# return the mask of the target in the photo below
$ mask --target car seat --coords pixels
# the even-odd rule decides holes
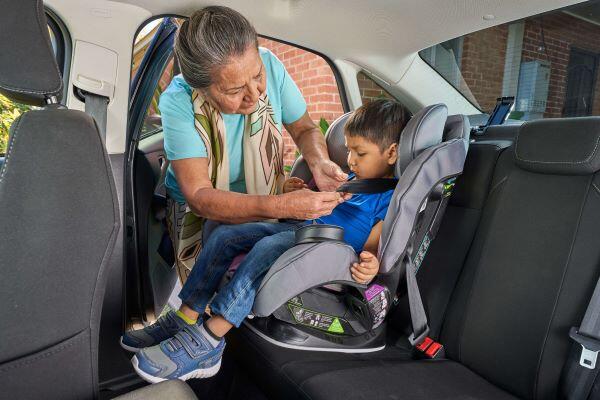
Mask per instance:
[[[253,310],[254,318],[247,320],[244,324],[264,339],[284,347],[308,350],[354,352],[367,352],[382,349],[384,345],[385,318],[399,290],[404,290],[400,280],[406,278],[413,320],[412,343],[419,344],[428,334],[427,320],[416,284],[415,275],[428,248],[435,235],[456,178],[462,171],[468,145],[469,127],[465,116],[447,117],[447,108],[443,103],[426,107],[413,116],[403,131],[400,140],[396,174],[399,178],[383,226],[379,249],[380,273],[368,286],[353,281],[348,267],[358,258],[350,245],[334,241],[298,244],[281,256],[270,269],[258,289]],[[347,150],[344,144],[344,124],[351,113],[347,113],[336,120],[328,129],[327,140],[331,159],[347,170],[346,163]],[[300,157],[291,174],[310,181],[310,172]]]

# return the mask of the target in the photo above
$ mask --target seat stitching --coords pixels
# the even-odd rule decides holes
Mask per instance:
[[[559,300],[563,290],[564,281],[570,266],[573,251],[578,234],[582,219],[583,212],[587,201],[590,185],[588,185],[580,207],[577,223],[570,246],[569,251],[561,279],[558,292],[556,296],[550,320],[548,324],[542,345],[541,350],[536,369],[536,377],[534,385],[534,389],[533,393],[535,399],[537,397],[538,386],[540,374],[540,369],[549,334],[555,315]]]
[[[600,188],[593,182],[592,181],[592,185],[598,194],[600,194]]]
[[[4,372],[24,366],[59,353],[64,350],[69,348],[83,340],[86,336],[79,336],[87,330],[87,328],[76,333],[72,336],[68,338],[64,339],[62,344],[55,348],[50,347],[50,349],[46,351],[31,358],[27,358],[23,360],[18,361],[14,363],[9,361],[7,366],[0,367],[0,372]],[[63,343],[71,340],[71,339],[75,339],[69,343]]]
[[[518,147],[519,143],[518,139],[515,148],[515,155],[518,160],[524,162],[543,164],[581,164],[590,162],[596,153],[598,149],[600,142],[600,135],[598,135],[594,148],[592,151],[585,159],[577,161],[550,161],[534,160],[530,160],[523,158],[519,157]]]
[[[503,177],[497,184],[493,186],[488,195],[488,197],[498,188],[505,183],[508,178],[508,175],[507,175]]]
[[[462,359],[462,338],[464,334],[468,312],[472,303],[472,296],[481,272],[482,267],[477,269],[470,288],[467,302],[465,306],[465,312],[463,312],[460,330],[459,338],[461,338],[458,342],[458,360],[461,361]],[[488,234],[483,244],[481,253],[477,261],[480,262],[487,250],[489,246],[490,242],[490,234]],[[496,207],[493,211],[493,215],[491,216],[491,220],[495,219],[498,211],[499,207]],[[500,182],[508,182],[508,174],[504,180]],[[491,190],[488,196],[488,202],[492,192]],[[473,239],[475,241],[477,235],[477,231]],[[501,186],[498,183],[495,188]],[[480,224],[481,220],[477,223]],[[468,255],[467,258],[468,261]]]
[[[8,169],[9,163],[11,159],[12,153],[17,137],[18,132],[23,118],[23,116],[20,116],[14,125],[14,130],[12,135],[11,135],[9,148],[5,159],[2,171],[0,171],[0,184],[1,184]]]

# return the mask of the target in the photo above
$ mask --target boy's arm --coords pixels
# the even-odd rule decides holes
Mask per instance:
[[[375,255],[377,254],[379,242],[382,231],[383,221],[379,220],[373,227],[369,236],[364,246],[363,247],[364,251],[370,252],[370,253]]]
[[[360,263],[354,263],[351,267],[351,273],[354,280],[360,283],[367,284],[376,276],[379,270],[379,261],[376,256],[378,248],[383,222],[381,221],[374,225],[368,238],[363,248],[364,250],[359,254]]]

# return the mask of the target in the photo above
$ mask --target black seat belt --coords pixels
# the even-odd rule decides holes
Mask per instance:
[[[344,183],[338,187],[337,192],[342,192],[356,194],[364,194],[381,193],[395,189],[398,182],[398,180],[394,178],[371,178],[369,179],[351,180]]]
[[[598,361],[598,354],[600,350],[600,279],[596,286],[587,308],[583,319],[579,328],[573,327],[571,329],[569,335],[579,346],[574,346],[566,367],[563,384],[563,391],[567,399],[574,400],[584,400],[588,398],[600,369]]]
[[[109,98],[104,96],[81,90],[79,92],[82,97],[83,97],[85,106],[85,112],[94,118],[98,127],[100,133],[103,141],[106,141],[107,106],[108,108]]]

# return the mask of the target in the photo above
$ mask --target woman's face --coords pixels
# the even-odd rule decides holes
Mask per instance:
[[[217,69],[213,72],[213,83],[203,92],[210,103],[223,113],[228,114],[243,114],[248,115],[256,110],[259,97],[263,94],[266,89],[266,73],[258,51],[256,48],[249,47],[243,55],[231,57],[227,64]]]

